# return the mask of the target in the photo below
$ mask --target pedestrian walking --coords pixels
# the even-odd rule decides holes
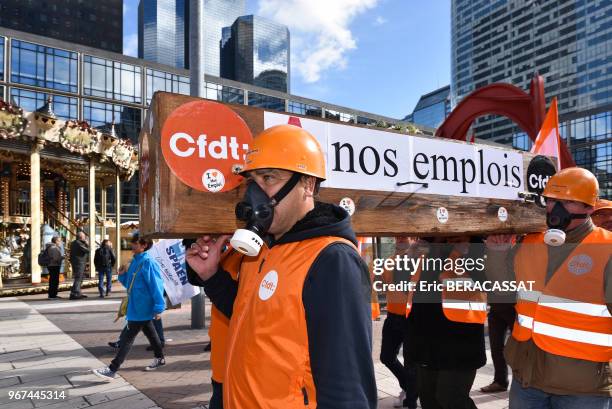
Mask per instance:
[[[117,378],[117,373],[128,354],[139,332],[143,331],[153,349],[154,358],[151,364],[145,367],[145,371],[153,371],[166,364],[162,347],[152,320],[159,320],[165,308],[165,301],[163,295],[163,282],[159,265],[147,252],[152,246],[152,240],[140,238],[136,233],[132,239],[132,249],[134,256],[127,271],[122,267],[118,272],[121,284],[128,289],[128,302],[126,320],[125,335],[121,341],[116,355],[109,366],[93,370],[94,374],[104,379],[111,380]]]

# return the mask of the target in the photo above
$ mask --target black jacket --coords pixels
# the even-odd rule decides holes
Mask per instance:
[[[77,239],[71,243],[70,248],[70,262],[74,265],[79,265],[83,266],[87,264],[89,255],[89,246],[87,242]]]
[[[417,291],[414,296],[414,301],[407,322],[408,331],[404,347],[407,348],[407,357],[410,362],[436,370],[470,370],[477,369],[485,365],[486,361],[484,335],[484,325],[453,322],[444,316],[441,303],[441,293],[433,291],[425,293]],[[438,245],[433,247],[437,254],[430,253],[429,257],[438,257],[445,259],[451,251],[451,246]],[[424,271],[421,275],[420,280],[432,283],[439,280],[440,271]],[[476,244],[471,246],[469,257],[475,258],[484,256],[482,244]],[[480,272],[473,271],[470,277],[475,281],[481,281],[485,279],[484,271]]]
[[[370,294],[371,290],[368,268],[354,249],[343,243],[336,243],[325,248],[311,267],[305,279],[302,296],[305,309],[311,365],[319,409],[371,409],[377,406],[377,392],[372,357],[372,336]],[[356,244],[356,238],[351,226],[348,214],[338,206],[318,202],[314,209],[277,241],[269,240],[269,248],[279,244],[294,242],[322,236],[333,236],[345,238]],[[221,269],[211,278],[204,283],[192,269],[188,267],[189,281],[195,285],[203,286],[206,293],[218,309],[227,316],[231,316],[238,285],[229,274]]]
[[[99,271],[106,269],[113,266],[115,262],[115,257],[114,253],[110,247],[106,246],[102,246],[96,250],[94,258],[94,262],[96,270]]]

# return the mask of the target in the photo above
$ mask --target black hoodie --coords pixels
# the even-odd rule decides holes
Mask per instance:
[[[318,409],[371,409],[377,406],[377,394],[372,357],[372,336],[370,294],[371,290],[368,268],[353,247],[343,243],[336,243],[325,248],[311,266],[304,282],[302,295],[306,318],[311,367],[316,390]],[[339,237],[357,243],[348,214],[340,207],[324,203],[316,203],[315,208],[277,241],[269,240],[267,245],[271,248],[276,245],[300,241],[316,237],[329,236]],[[207,281],[202,281],[188,265],[188,276],[191,284],[202,286],[214,305],[226,316],[231,317],[234,301],[236,297],[238,285],[227,272],[221,269]]]

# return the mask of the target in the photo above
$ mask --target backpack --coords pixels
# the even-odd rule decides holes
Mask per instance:
[[[50,257],[47,250],[49,249],[47,247],[46,249],[40,252],[38,256],[38,264],[42,267],[47,267],[50,263]]]
[[[101,270],[104,266],[104,258],[102,252],[102,248],[100,247],[95,251],[94,260],[94,266],[95,266],[97,270]]]

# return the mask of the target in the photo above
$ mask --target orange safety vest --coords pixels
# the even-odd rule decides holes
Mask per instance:
[[[368,266],[370,272],[370,281],[372,282],[374,279],[374,275],[372,274],[373,256],[373,248],[372,246],[373,242],[371,237],[357,237],[358,244],[357,248],[360,255],[364,261]],[[381,313],[380,306],[378,299],[378,295],[376,291],[372,288],[371,295],[371,312],[372,320],[376,320],[380,317]]]
[[[403,292],[395,291],[391,291],[387,290],[386,293],[387,305],[386,303],[387,312],[403,316],[407,316],[409,312],[408,307],[408,294]],[[394,278],[394,271],[390,270],[385,270],[383,273],[383,282],[387,284],[391,284],[395,283]]]
[[[442,308],[444,316],[451,321],[456,322],[479,324],[485,324],[487,317],[487,299],[485,293],[477,291],[451,291],[446,289],[446,282],[453,281],[473,282],[468,272],[460,275],[451,270],[445,270],[438,276],[444,285],[442,292]],[[407,311],[407,317],[410,313],[414,292],[411,291],[408,296]],[[419,284],[421,270],[419,269],[412,277],[412,283]],[[453,250],[447,258],[455,260],[461,256],[457,251]]]
[[[597,227],[569,254],[547,283],[548,250],[543,240],[543,233],[527,235],[524,240],[515,257],[515,267],[516,279],[520,282],[535,281],[530,291],[518,290],[516,306],[517,318],[514,325],[512,335],[517,341],[526,341],[532,339],[540,349],[556,355],[597,362],[609,362],[612,358],[612,317],[606,305],[604,285],[604,271],[612,253],[612,233]]]
[[[357,250],[350,241],[337,237],[325,236],[292,243],[279,244],[271,248],[264,246],[257,257],[245,257],[241,265],[238,292],[234,305],[230,327],[224,388],[224,409],[264,408],[288,409],[310,407],[317,407],[315,386],[310,365],[307,326],[302,296],[304,281],[314,261],[325,248],[334,243],[347,243]]]
[[[214,306],[214,303],[211,308],[211,321],[209,331],[209,336],[211,344],[211,353],[210,357],[212,374],[212,379],[216,382],[223,384],[226,364],[226,358],[229,327],[229,319]],[[240,268],[240,264],[244,256],[238,252],[230,249],[222,255],[221,263],[221,267],[231,275],[234,280],[237,280],[238,272]]]

